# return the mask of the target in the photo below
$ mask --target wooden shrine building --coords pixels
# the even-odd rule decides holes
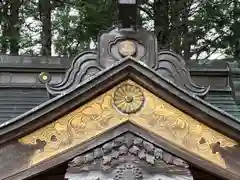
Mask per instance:
[[[155,35],[140,27],[135,27],[136,17],[136,6],[132,4],[125,4],[133,1],[119,1],[120,26],[99,34],[98,51],[87,51],[80,54],[74,59],[67,70],[69,60],[58,58],[1,56],[0,65],[0,180],[109,180],[215,180],[219,179],[240,180],[240,124],[239,83],[240,71],[237,63],[228,65],[221,61],[205,66],[190,64],[186,65],[182,57],[171,51],[158,51]]]

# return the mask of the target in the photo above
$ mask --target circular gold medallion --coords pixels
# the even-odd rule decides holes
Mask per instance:
[[[50,74],[46,72],[43,72],[39,74],[38,78],[40,82],[46,84],[44,83],[48,83],[51,79],[51,78]]]
[[[132,41],[126,40],[119,43],[119,53],[123,56],[131,56],[135,54],[136,52],[136,46]]]
[[[138,87],[131,84],[123,84],[122,86],[118,87],[114,93],[113,100],[113,102],[116,108],[122,112],[128,114],[135,113],[141,109],[144,103],[144,95],[141,89]]]

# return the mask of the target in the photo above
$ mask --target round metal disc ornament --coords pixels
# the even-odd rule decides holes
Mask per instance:
[[[129,40],[125,40],[125,41],[120,42],[118,48],[119,48],[119,52],[122,56],[126,57],[127,56],[133,56],[136,52],[136,46],[133,42]]]
[[[44,72],[40,73],[40,75],[38,77],[39,81],[44,84],[49,82],[51,79],[51,78],[50,74],[46,72]]]

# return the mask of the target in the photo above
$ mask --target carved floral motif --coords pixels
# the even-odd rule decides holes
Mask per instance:
[[[114,91],[115,90],[111,90],[106,93],[98,97],[92,101],[77,109],[43,128],[36,131],[31,134],[20,139],[19,142],[25,144],[35,144],[39,140],[46,142],[46,144],[43,150],[36,153],[32,158],[31,165],[36,164],[48,158],[64,151],[68,149],[84,142],[97,135],[126,121],[127,121],[127,116],[121,115],[113,108],[112,103],[112,99]]]
[[[224,159],[218,154],[212,153],[212,144],[216,143],[220,143],[222,147],[232,147],[237,144],[237,142],[227,137],[208,127],[194,119],[190,116],[177,109],[173,106],[159,98],[154,95],[148,91],[144,91],[144,93],[147,98],[146,104],[139,114],[133,116],[131,119],[132,122],[147,130],[149,130],[157,135],[170,142],[174,142],[175,145],[179,147],[187,150],[202,158],[209,160],[214,163],[224,168],[227,168]]]
[[[192,180],[191,173],[188,168],[189,167],[187,163],[181,159],[172,155],[151,143],[137,136],[130,133],[125,134],[125,135],[118,137],[111,141],[103,145],[99,148],[94,149],[87,153],[83,155],[79,156],[75,158],[69,163],[69,167],[66,174],[66,178],[70,180],[76,179],[81,180],[86,180],[90,179],[95,176],[95,178],[101,180],[105,179],[114,180],[134,180],[157,179],[165,179],[166,177],[170,180],[175,180],[178,178],[184,180]]]
[[[137,86],[130,84],[124,84],[120,86],[119,86],[114,93],[113,100],[114,105],[118,108],[121,112],[129,114],[134,113],[141,109],[144,103],[144,95],[141,89]]]
[[[26,144],[36,144],[36,142],[40,140],[46,142],[44,149],[35,153],[32,158],[31,166],[39,163],[66,150],[89,140],[124,122],[130,121],[140,127],[152,133],[170,143],[174,146],[193,154],[198,157],[206,160],[232,172],[239,174],[239,172],[235,172],[233,168],[228,168],[225,161],[218,152],[213,153],[212,144],[220,144],[220,148],[229,148],[237,146],[237,142],[223,135],[201,123],[176,108],[135,83],[131,81],[126,81],[102,95],[80,107],[67,115],[44,127],[20,139],[19,142]],[[134,100],[134,105],[129,105],[130,98],[126,101],[125,96],[131,94]],[[117,99],[117,103],[113,101]]]

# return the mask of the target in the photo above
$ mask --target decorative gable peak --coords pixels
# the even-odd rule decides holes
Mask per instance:
[[[155,71],[159,76],[163,77],[177,86],[185,90],[194,95],[203,96],[209,91],[209,87],[201,87],[192,82],[188,69],[187,69],[183,58],[179,55],[171,51],[157,51],[157,39],[154,34],[141,27],[137,27],[133,22],[137,20],[131,21],[136,18],[135,15],[137,14],[132,12],[136,10],[136,1],[131,1],[127,2],[119,0],[119,21],[122,23],[118,26],[100,34],[98,41],[98,51],[87,51],[80,54],[74,59],[70,67],[67,71],[65,77],[61,83],[57,84],[47,84],[48,92],[53,96],[61,94],[71,89],[75,89],[79,84],[98,74],[98,73],[118,64],[122,61],[132,60],[138,62],[144,63],[149,69]],[[130,22],[128,17],[132,17]]]

